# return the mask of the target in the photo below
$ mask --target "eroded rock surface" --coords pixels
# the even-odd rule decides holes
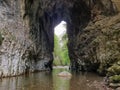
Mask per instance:
[[[22,8],[24,7],[20,5],[22,2],[17,1],[19,0],[1,0],[0,3],[0,24],[0,33],[1,37],[0,42],[0,77],[2,77],[13,76],[22,74],[30,72],[45,70],[49,70],[53,68],[51,68],[52,62],[52,55],[51,55],[44,50],[40,51],[39,48],[36,47],[35,41],[34,41],[31,39],[32,35],[30,35],[30,32],[28,22],[27,20],[23,20],[23,19],[22,15],[24,11]],[[44,46],[41,48],[44,49]],[[42,41],[43,42],[44,42],[43,38]],[[41,45],[40,43],[39,47]]]

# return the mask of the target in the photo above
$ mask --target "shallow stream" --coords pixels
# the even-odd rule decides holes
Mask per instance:
[[[72,77],[71,78],[69,77],[59,77],[57,74],[63,71],[68,71],[69,73],[68,69],[62,69],[64,68],[58,69],[54,68],[53,72],[52,73],[48,72],[30,73],[32,74],[20,76],[16,77],[6,78],[0,80],[0,90],[100,90],[101,86],[102,85],[101,82],[103,79],[103,78],[95,74],[91,73],[72,73]],[[103,89],[101,89],[101,90],[105,90]]]

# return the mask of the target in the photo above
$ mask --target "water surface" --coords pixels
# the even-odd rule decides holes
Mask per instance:
[[[81,73],[77,74],[76,73],[72,73],[72,77],[70,78],[61,77],[57,76],[57,74],[65,70],[67,71],[67,69],[60,68],[62,69],[54,69],[52,73],[49,72],[45,72],[33,73],[29,75],[25,75],[17,77],[5,78],[0,80],[0,90],[99,90],[98,86],[96,87],[93,85],[91,84],[95,83],[96,84],[97,82],[101,82],[102,81],[102,77],[99,77],[98,75],[91,73],[83,73],[85,74]]]

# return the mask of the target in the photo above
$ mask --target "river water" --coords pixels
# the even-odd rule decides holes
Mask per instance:
[[[51,72],[46,72],[32,73],[28,75],[25,75],[16,77],[4,78],[0,80],[0,90],[100,90],[99,88],[101,82],[103,78],[95,74],[91,73],[72,73],[72,77],[71,78],[61,77],[57,76],[57,74],[63,71],[68,71],[68,69],[64,69],[62,68],[60,69],[54,69],[53,72],[49,73]],[[99,84],[99,85],[95,85],[98,84]],[[105,89],[100,89],[103,90]]]

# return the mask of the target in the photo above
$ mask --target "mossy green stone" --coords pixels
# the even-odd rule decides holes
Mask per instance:
[[[108,79],[110,79],[110,82],[115,83],[120,83],[120,75],[116,75],[112,76]]]

